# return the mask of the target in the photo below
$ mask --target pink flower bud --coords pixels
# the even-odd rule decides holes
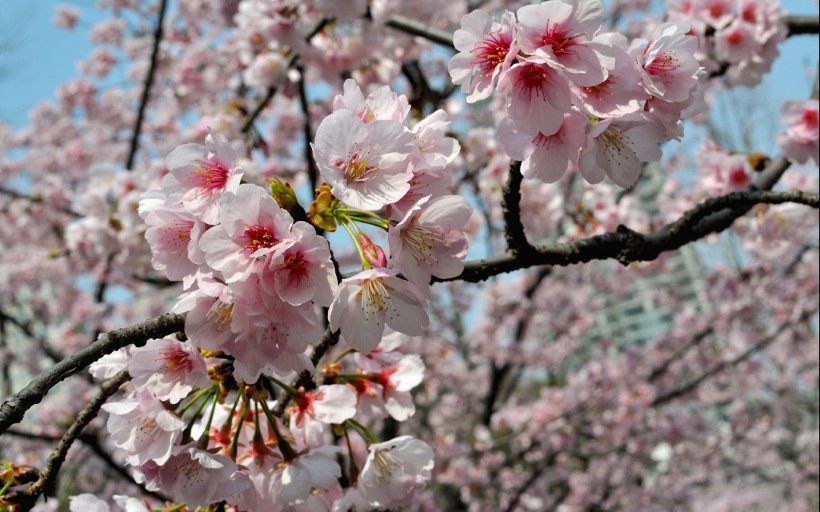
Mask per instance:
[[[372,242],[365,234],[360,232],[358,235],[358,241],[362,248],[363,253],[368,262],[376,268],[382,268],[387,266],[387,259],[384,252],[380,246]]]

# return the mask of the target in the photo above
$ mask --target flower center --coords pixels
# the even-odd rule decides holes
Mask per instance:
[[[383,283],[381,278],[373,278],[364,281],[361,292],[361,308],[368,314],[373,314],[379,311],[385,311],[385,305],[390,299],[386,288]]]
[[[489,35],[489,37],[483,40],[481,44],[470,50],[475,56],[475,62],[480,68],[481,72],[481,76],[491,76],[495,71],[497,67],[503,64],[509,52],[511,43],[511,39],[503,33]]]
[[[285,259],[285,266],[292,272],[296,272],[300,274],[305,274],[307,266],[307,261],[303,257],[301,253],[289,254]]]
[[[227,304],[217,300],[213,303],[205,317],[205,320],[216,325],[217,330],[221,331],[226,325],[230,324],[232,318],[233,304]]]
[[[660,77],[661,81],[666,84],[670,83],[673,79],[672,73],[679,67],[678,61],[673,54],[663,52],[659,52],[655,59],[648,65],[644,68],[652,77]]]
[[[533,100],[533,95],[540,98],[546,102],[545,84],[547,77],[546,69],[540,66],[535,64],[529,64],[524,66],[518,77],[515,87],[522,96],[526,96],[529,101]]]
[[[339,159],[336,163],[336,167],[343,171],[344,176],[347,180],[360,182],[368,180],[372,174],[378,170],[378,168],[368,163],[365,157],[358,152],[348,155],[347,161]]]
[[[272,230],[268,226],[255,225],[245,226],[244,236],[246,240],[244,251],[251,254],[260,249],[269,248],[277,244],[278,240]]]
[[[223,190],[226,186],[229,174],[229,170],[223,163],[218,160],[209,160],[207,161],[198,161],[199,165],[189,176],[190,181],[194,184],[195,187],[202,188],[204,192],[211,192],[217,190]]]
[[[410,226],[402,232],[402,239],[405,245],[415,260],[419,263],[423,262],[429,264],[433,264],[437,261],[433,256],[433,251],[437,246],[446,245],[444,238],[441,233],[432,231],[419,226],[414,221]]]
[[[160,354],[164,360],[166,369],[172,373],[176,373],[189,372],[192,368],[193,364],[189,357],[189,353],[179,348],[168,348],[160,351]]]
[[[379,476],[383,478],[388,478],[392,476],[393,472],[396,468],[400,468],[400,463],[395,457],[390,454],[390,448],[385,448],[383,449],[376,449],[374,456],[374,462]]]
[[[548,20],[544,33],[541,38],[542,46],[549,46],[552,48],[553,52],[556,57],[563,55],[572,53],[571,46],[575,45],[574,40],[583,34],[567,37],[569,30],[553,27],[551,29]]]

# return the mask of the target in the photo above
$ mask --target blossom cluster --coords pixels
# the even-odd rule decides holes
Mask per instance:
[[[589,183],[600,183],[606,176],[623,188],[631,187],[640,176],[642,163],[661,159],[660,142],[682,136],[681,119],[689,113],[696,102],[701,67],[694,56],[698,44],[687,23],[671,22],[658,25],[648,36],[648,40],[636,39],[630,43],[621,34],[601,32],[604,10],[600,0],[552,0],[522,7],[514,13],[506,11],[498,22],[484,11],[478,10],[466,15],[454,36],[454,44],[459,53],[450,60],[449,70],[452,81],[461,86],[469,103],[487,98],[495,89],[503,96],[507,115],[499,124],[499,137],[508,156],[522,162],[522,175],[550,183],[558,180],[567,170],[577,169]]]
[[[366,428],[369,423],[389,417],[403,422],[416,413],[410,391],[421,383],[425,366],[419,355],[403,353],[398,333],[421,336],[429,322],[426,310],[431,277],[450,278],[460,274],[468,245],[462,230],[473,211],[465,199],[449,194],[450,181],[444,170],[460,151],[457,142],[445,134],[449,121],[441,109],[411,125],[408,99],[382,87],[367,96],[349,79],[332,112],[318,127],[313,151],[323,179],[309,213],[299,210],[311,222],[295,221],[292,213],[301,208],[291,187],[275,180],[268,188],[243,182],[244,173],[231,142],[222,135],[211,131],[203,144],[187,143],[170,152],[159,188],[145,193],[138,204],[156,269],[184,286],[173,312],[186,313],[185,340],[170,337],[103,358],[91,367],[96,378],[107,378],[126,368],[132,378],[126,394],[104,406],[111,440],[147,488],[161,491],[192,508],[224,500],[242,510],[284,510],[301,504],[315,510],[363,510],[404,505],[429,481],[434,462],[428,445],[407,435],[382,442]],[[306,349],[323,339],[322,311],[347,348],[322,367],[319,387],[294,387],[284,382],[316,368]],[[316,229],[335,230],[340,224],[351,235],[363,269],[340,282],[328,242]],[[336,456],[344,450],[333,439],[344,430],[352,485],[343,490],[338,482],[343,473]],[[359,224],[376,226],[384,231],[388,253],[363,232]],[[88,506],[89,496],[75,498],[76,507]],[[386,327],[397,333],[384,338]]]
[[[803,164],[813,162],[815,166],[820,162],[817,157],[820,152],[820,129],[818,128],[820,116],[820,103],[816,98],[805,101],[786,101],[781,108],[781,122],[786,123],[786,128],[777,135],[776,142],[790,160]]]
[[[667,7],[670,18],[688,23],[691,29],[690,33],[696,36],[699,42],[696,55],[701,64],[711,74],[725,74],[729,85],[756,86],[770,70],[773,62],[779,54],[778,45],[784,41],[787,35],[787,29],[782,19],[783,13],[778,0],[692,0],[687,2],[667,1]]]

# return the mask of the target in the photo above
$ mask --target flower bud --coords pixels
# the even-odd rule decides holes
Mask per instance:
[[[278,179],[275,178],[267,181],[270,187],[270,191],[271,195],[276,201],[280,207],[290,212],[295,208],[298,207],[298,201],[294,192],[289,183],[284,183]]]
[[[322,184],[317,190],[316,198],[312,203],[308,214],[308,218],[315,227],[331,232],[336,231],[335,209],[339,203],[332,195],[330,191],[331,187],[327,184]]]
[[[363,233],[359,232],[358,237],[358,241],[362,249],[365,258],[370,264],[377,268],[382,268],[387,266],[387,260],[384,252],[381,247],[374,243]]]

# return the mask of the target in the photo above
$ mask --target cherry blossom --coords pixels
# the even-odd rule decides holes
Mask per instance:
[[[376,120],[366,123],[348,110],[338,110],[323,120],[317,129],[316,140],[312,147],[322,177],[332,185],[334,196],[353,207],[368,210],[376,210],[400,199],[409,189],[409,183],[412,173],[405,162],[412,148],[412,135],[400,123],[386,120]]]
[[[430,478],[434,464],[432,451],[427,444],[409,436],[402,436],[385,442],[370,445],[367,459],[359,477],[358,488],[362,496],[372,506],[381,508],[401,506],[406,504],[416,490],[426,485]]]
[[[411,283],[396,276],[399,272],[393,269],[376,268],[363,271],[341,282],[329,311],[329,321],[332,329],[340,329],[343,337],[352,348],[364,353],[370,352],[377,346],[386,326],[403,333],[411,335],[420,335],[428,325],[429,320],[424,308],[427,301]]]

